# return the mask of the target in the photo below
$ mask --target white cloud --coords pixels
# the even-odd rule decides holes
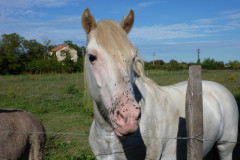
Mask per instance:
[[[136,8],[142,8],[151,6],[160,2],[155,1],[149,1],[147,2],[142,2],[136,5]]]
[[[9,1],[4,0],[2,1],[0,1],[0,23],[1,25],[5,23],[5,22],[14,21],[19,21],[24,19],[33,18],[33,17],[36,18],[44,16],[46,13],[39,11],[34,10],[34,7],[59,7],[65,5],[66,5],[67,2],[63,0],[7,0]]]
[[[29,17],[37,16],[41,17],[45,15],[45,13],[41,12],[37,12],[33,10],[27,10],[22,12],[19,14],[23,14],[21,15]]]
[[[239,9],[235,9],[237,10],[226,10],[219,13],[222,15],[226,15],[239,13],[240,11]]]
[[[240,20],[240,13],[236,13],[238,14],[231,14],[224,16],[224,18],[229,19],[236,19]]]
[[[48,27],[44,27],[40,28],[33,29],[29,32],[24,32],[19,34],[21,35],[27,39],[36,39],[40,42],[42,42],[44,38],[50,39],[53,44],[60,44],[67,40],[70,40],[79,45],[85,45],[86,37],[84,32],[81,28],[71,29],[63,29],[59,28],[59,29]]]
[[[182,24],[176,24],[172,25],[165,25],[167,26],[159,25],[147,27],[143,27],[133,28],[133,29],[129,36],[130,36],[130,38],[152,39],[158,40],[169,39],[187,38],[202,37],[208,36],[209,35],[203,32],[199,32],[199,30],[202,28],[206,28],[203,26],[194,25]]]
[[[20,19],[26,17],[24,18],[37,17],[41,17],[45,15],[46,14],[42,12],[38,12],[30,9],[4,9],[0,11],[0,17],[2,21],[1,23],[4,23],[4,20],[8,20],[9,18],[14,19]]]
[[[63,6],[68,5],[76,0],[67,0],[69,1],[63,0],[16,0],[2,1],[0,0],[0,35],[5,34],[3,33],[9,34],[14,32],[28,39],[35,39],[41,42],[45,38],[51,39],[53,44],[57,44],[62,43],[66,40],[71,40],[76,43],[83,45],[86,40],[85,34],[81,28],[81,19],[80,15],[78,16],[67,16],[61,15],[49,18],[41,9],[36,10],[36,8],[43,7],[59,7]]]
[[[181,39],[201,37],[213,36],[217,34],[222,34],[222,32],[226,31],[235,30],[240,28],[240,15],[239,10],[230,11],[227,11],[223,13],[222,14],[221,12],[222,16],[218,17],[203,18],[194,20],[188,23],[183,23],[168,25],[160,25],[136,27],[134,28],[133,29],[130,34],[130,38],[141,39],[155,40],[174,39]]]
[[[1,2],[0,0],[0,5],[2,9],[5,8],[29,8],[33,6],[44,7],[58,7],[63,6],[67,4],[73,0],[65,1],[67,0],[2,0]]]
[[[19,13],[15,11],[8,12],[8,14],[2,15],[4,14],[0,14],[0,35],[5,33],[8,34],[15,32],[24,37],[27,39],[37,39],[40,43],[45,38],[51,39],[54,44],[64,43],[62,42],[66,40],[71,40],[76,43],[81,43],[81,45],[85,45],[85,43],[86,39],[85,34],[81,28],[81,16],[62,16],[58,18],[56,17],[52,20],[47,20],[35,19],[36,15],[35,11],[29,10],[25,10],[25,12],[20,13],[17,17],[11,15]],[[33,18],[27,18],[31,16],[33,16]]]
[[[213,23],[217,21],[217,18],[201,18],[203,19],[198,19],[193,21],[193,23],[202,24],[209,24]]]
[[[68,17],[64,16],[60,18],[59,19],[43,21],[36,21],[32,22],[30,21],[23,23],[19,24],[21,27],[21,25],[27,27],[54,27],[59,28],[59,27],[63,28],[80,27],[81,25],[81,17],[79,16],[72,16]]]
[[[39,42],[42,43],[43,41],[43,39],[50,39],[53,45],[54,44],[60,44],[67,40],[70,40],[79,45],[85,45],[86,41],[86,37],[85,33],[80,27],[76,28],[60,28],[50,27],[44,26],[46,27],[41,26],[43,27],[35,27],[29,28],[19,27],[19,29],[15,29],[15,32],[26,39],[30,40],[31,39],[35,39]],[[14,32],[5,31],[4,33],[0,32],[0,34],[6,33],[7,34],[13,33]]]

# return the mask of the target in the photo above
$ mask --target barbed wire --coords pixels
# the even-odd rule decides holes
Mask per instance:
[[[192,140],[200,142],[216,142],[224,144],[227,143],[231,143],[240,144],[240,141],[233,141],[223,140],[219,141],[218,139],[210,139],[198,138],[204,134],[202,133],[194,137],[180,137],[182,136],[174,137],[152,137],[141,135],[128,135],[128,137],[137,138],[146,138],[155,139],[172,140]],[[43,132],[25,131],[20,131],[4,130],[0,130],[0,133],[6,133],[10,134],[14,133],[21,134],[36,134],[53,135],[63,135],[80,136],[88,136],[105,137],[115,137],[115,135],[106,135],[98,134],[80,133],[76,133],[58,132]]]

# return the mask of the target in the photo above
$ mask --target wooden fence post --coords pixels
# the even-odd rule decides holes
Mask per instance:
[[[198,140],[198,139],[202,140],[203,138],[203,112],[202,91],[202,81],[201,70],[201,66],[197,65],[194,65],[189,67],[189,76],[187,89],[186,96],[186,118],[187,136],[190,137],[187,144],[187,159],[190,160],[202,160],[203,146],[203,142]]]

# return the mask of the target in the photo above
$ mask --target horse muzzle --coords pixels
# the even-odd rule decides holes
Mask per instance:
[[[120,107],[120,109],[117,109],[114,114],[115,120],[113,126],[114,126],[114,130],[117,136],[126,136],[129,134],[133,133],[138,129],[138,125],[140,120],[141,111],[139,107],[128,106],[126,107]]]

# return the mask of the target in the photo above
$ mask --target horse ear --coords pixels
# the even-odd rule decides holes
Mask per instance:
[[[134,22],[134,14],[133,10],[130,10],[128,14],[124,17],[120,23],[120,25],[124,31],[128,34],[132,27]]]
[[[82,26],[84,29],[87,35],[89,34],[91,30],[93,30],[97,26],[94,18],[91,14],[88,8],[87,8],[83,11],[81,21],[82,22]]]

